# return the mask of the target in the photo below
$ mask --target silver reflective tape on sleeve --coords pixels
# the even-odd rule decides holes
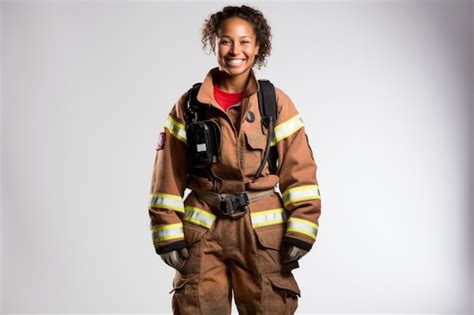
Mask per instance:
[[[261,212],[251,213],[251,219],[252,225],[254,228],[264,226],[280,223],[286,222],[287,217],[285,212],[283,208],[278,208],[276,209],[266,210]]]
[[[154,243],[159,242],[169,240],[169,239],[184,238],[184,234],[183,227],[182,223],[176,223],[178,224],[174,224],[166,225],[156,226],[152,228],[152,235]]]
[[[161,193],[155,193],[150,195],[150,203],[149,207],[151,208],[153,207],[164,208],[174,210],[181,212],[184,212],[184,207],[182,198],[183,197],[174,195]]]
[[[272,145],[274,145],[281,140],[288,137],[295,132],[305,126],[304,125],[302,118],[299,113],[297,115],[282,123],[275,126],[274,130],[275,138],[272,142]]]
[[[307,200],[320,199],[320,193],[318,185],[304,185],[306,186],[301,186],[288,189],[282,194],[282,198],[285,208],[288,204],[296,202]]]
[[[317,234],[318,230],[318,226],[314,223],[310,221],[302,219],[290,217],[288,221],[287,230],[287,232],[298,232],[306,235],[314,239],[316,239]]]
[[[167,119],[165,122],[165,126],[164,126],[170,133],[172,135],[178,139],[185,143],[187,143],[186,133],[185,126],[174,119],[169,115],[168,115]]]
[[[192,222],[207,228],[211,228],[212,225],[215,220],[215,215],[206,211],[202,209],[196,208],[197,207],[186,206],[185,209],[185,214],[183,220],[186,221]]]

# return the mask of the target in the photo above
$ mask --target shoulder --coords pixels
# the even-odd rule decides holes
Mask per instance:
[[[277,103],[291,102],[291,100],[289,96],[283,90],[283,89],[275,85],[275,92]]]
[[[299,113],[295,105],[290,97],[282,88],[278,87],[275,84],[275,93],[277,106],[278,118],[279,121],[281,116],[284,120],[295,115]]]
[[[182,123],[186,120],[184,119],[185,115],[185,106],[187,101],[188,95],[188,91],[190,90],[185,90],[187,91],[182,92],[177,98],[170,111],[169,114],[173,118],[177,120]]]

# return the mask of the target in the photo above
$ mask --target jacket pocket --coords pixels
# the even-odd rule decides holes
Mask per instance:
[[[262,161],[264,155],[264,151],[266,146],[266,135],[253,131],[245,131],[245,142],[246,142],[244,158],[244,167],[245,175],[249,176],[255,174],[259,167]]]
[[[258,150],[258,149],[263,150],[265,149],[266,145],[266,135],[256,132],[246,131],[245,134],[246,139],[247,143],[250,148]]]

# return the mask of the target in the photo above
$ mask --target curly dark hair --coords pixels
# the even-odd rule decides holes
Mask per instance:
[[[271,40],[272,36],[271,32],[271,28],[267,22],[261,11],[245,5],[241,6],[226,6],[220,11],[210,15],[204,22],[201,35],[202,49],[205,50],[208,44],[210,45],[209,54],[216,49],[216,36],[217,38],[219,28],[224,20],[233,17],[239,17],[249,22],[253,27],[254,32],[256,35],[257,44],[259,45],[259,52],[255,57],[254,65],[257,65],[258,69],[266,65],[266,57],[271,55]]]

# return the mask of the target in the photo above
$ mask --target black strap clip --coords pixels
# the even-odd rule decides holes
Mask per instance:
[[[236,193],[232,195],[221,200],[219,204],[219,209],[222,214],[229,217],[234,218],[238,218],[244,215],[247,210],[248,210],[249,200],[248,196],[246,192]]]

